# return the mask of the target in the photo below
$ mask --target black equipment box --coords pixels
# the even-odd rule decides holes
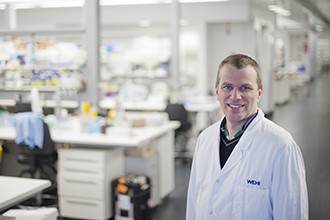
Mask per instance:
[[[139,175],[133,174],[123,177],[117,178],[112,182],[112,186],[113,204],[112,203],[113,219],[116,220],[151,220],[150,212],[149,203],[151,188],[150,178],[144,175]]]

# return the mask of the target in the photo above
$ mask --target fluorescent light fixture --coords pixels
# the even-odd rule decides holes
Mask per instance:
[[[184,19],[181,19],[179,23],[180,23],[180,26],[188,26],[189,24],[188,20]]]
[[[315,30],[319,32],[322,32],[323,31],[323,27],[321,25],[317,24],[315,26]]]
[[[0,0],[0,9],[5,9],[7,3],[10,4],[14,4],[16,9],[21,9],[42,8],[51,8],[74,7],[80,7],[84,6],[85,0]],[[149,4],[153,4],[170,3],[174,0],[100,0],[100,4],[101,6],[112,5],[132,5]],[[217,2],[224,2],[229,0],[178,0],[178,2],[183,3],[196,3]]]
[[[139,21],[139,26],[142,27],[149,27],[151,23],[150,22],[149,20],[143,20]]]
[[[290,16],[291,14],[292,13],[288,10],[278,5],[269,5],[268,8],[271,11],[275,12],[275,13],[280,15],[283,16]]]
[[[166,3],[170,3],[173,1],[171,0],[100,0],[100,5],[129,5],[148,4],[155,4]],[[229,0],[177,0],[181,3],[193,3],[218,2],[224,2]]]
[[[283,29],[299,29],[303,28],[303,25],[301,23],[291,19],[285,17],[279,16],[276,19],[276,20],[278,27],[278,28]]]
[[[179,2],[184,3],[199,3],[214,2],[225,2],[229,0],[179,0]]]
[[[51,8],[68,7],[80,7],[84,6],[84,1],[78,0],[73,1],[68,0],[64,1],[66,0],[62,1],[46,1],[42,3],[40,3],[40,7],[45,8]]]
[[[85,1],[83,0],[42,0],[44,1],[36,0],[0,0],[0,3],[4,3],[13,4],[16,9],[22,9],[41,8],[54,8],[73,7],[81,7],[83,6]]]
[[[168,3],[172,1],[170,0],[100,0],[100,5],[131,5],[148,4],[153,4],[164,3]]]

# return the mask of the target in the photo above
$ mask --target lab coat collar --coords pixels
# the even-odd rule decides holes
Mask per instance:
[[[238,164],[240,160],[242,160],[245,156],[247,152],[250,148],[251,147],[251,143],[255,134],[257,128],[256,125],[261,121],[264,116],[264,114],[260,108],[257,115],[247,128],[245,132],[243,134],[227,161],[225,166],[223,168],[221,173],[224,174],[228,171],[230,170]],[[223,121],[224,117],[220,120]],[[220,122],[219,127],[221,123],[222,122]],[[218,166],[220,166],[219,163]]]
[[[260,120],[265,117],[265,116],[264,112],[260,109],[258,107],[257,115],[255,116],[254,117],[252,121],[250,122],[249,123],[249,124],[245,130],[245,131],[249,131],[253,130],[253,129]],[[220,119],[219,124],[219,131],[221,127],[221,125],[225,119],[225,116],[224,116]],[[220,137],[220,132],[219,135]],[[244,134],[243,135],[244,137]]]

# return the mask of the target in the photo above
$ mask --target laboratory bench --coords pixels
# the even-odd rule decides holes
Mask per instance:
[[[174,130],[180,126],[179,122],[166,120],[156,123],[137,127],[109,127],[105,134],[99,133],[88,133],[82,132],[79,122],[79,117],[69,117],[55,123],[45,117],[46,123],[48,119],[52,139],[57,144],[58,158],[57,164],[58,170],[57,177],[60,215],[63,217],[89,219],[107,219],[112,216],[112,212],[111,208],[112,198],[110,187],[111,183],[114,179],[128,174],[133,172],[147,175],[151,178],[152,184],[152,195],[150,199],[150,205],[153,207],[157,206],[168,194],[174,190]],[[16,135],[15,127],[6,126],[0,127],[0,139],[9,151],[13,148]],[[7,156],[4,152],[3,158]]]

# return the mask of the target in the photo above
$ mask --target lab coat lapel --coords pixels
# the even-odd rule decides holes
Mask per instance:
[[[223,168],[221,173],[224,174],[236,166],[242,159],[242,147],[241,140],[240,140],[229,157],[224,167]]]
[[[213,152],[211,160],[213,165],[213,173],[218,174],[220,169],[220,164],[219,151],[220,133],[220,128],[221,122],[224,118],[223,116],[222,119],[218,121],[216,126],[214,126],[213,134],[214,136],[213,140],[211,144],[211,146],[215,146],[213,148]]]
[[[225,174],[227,172],[235,167],[244,157],[244,156],[250,148],[253,137],[255,135],[256,131],[256,124],[261,121],[261,120],[264,116],[264,113],[259,109],[258,115],[257,116],[251,123],[247,129],[244,133],[232,152],[227,161],[221,173]]]

